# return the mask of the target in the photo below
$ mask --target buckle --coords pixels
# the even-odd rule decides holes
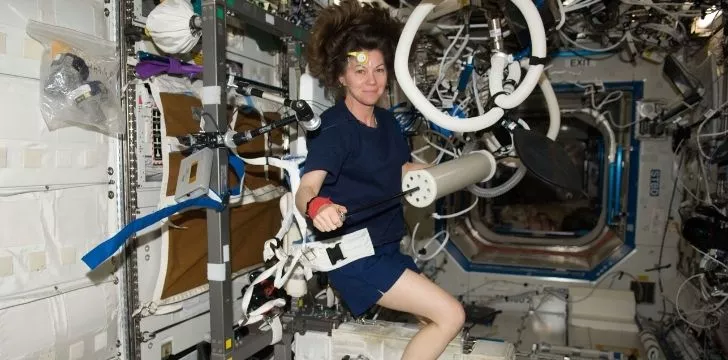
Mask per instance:
[[[333,247],[326,248],[326,251],[330,261],[332,265],[335,265],[338,261],[346,259],[346,258],[343,254],[340,247],[340,243],[336,243]]]

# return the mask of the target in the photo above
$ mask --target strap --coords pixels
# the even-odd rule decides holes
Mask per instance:
[[[313,219],[318,213],[321,207],[325,206],[323,205],[334,204],[329,198],[317,196],[310,200],[307,204],[306,209],[306,214],[309,218]]]
[[[270,329],[272,333],[272,339],[270,345],[273,345],[281,341],[283,336],[283,329],[282,324],[280,318],[280,316],[275,316],[270,323]]]
[[[194,198],[162,209],[135,220],[128,224],[112,237],[98,245],[82,257],[82,261],[93,270],[109,258],[120,248],[125,244],[126,240],[139,231],[181,211],[189,208],[198,207],[214,209],[218,211],[224,210],[224,205],[219,201],[214,200],[206,196]]]
[[[508,94],[504,91],[499,91],[501,92],[497,92],[490,97],[487,104],[487,108],[491,108],[495,106],[495,100],[498,96],[502,95],[506,95]]]
[[[535,57],[531,56],[533,57],[529,57],[529,65],[545,65],[548,63],[548,59],[547,58]]]

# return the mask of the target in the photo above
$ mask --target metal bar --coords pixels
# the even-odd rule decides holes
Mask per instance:
[[[135,100],[136,86],[130,85],[120,94],[122,107],[127,125],[125,137],[120,138],[121,147],[119,177],[119,183],[120,225],[128,224],[136,218],[137,204],[137,181],[138,177],[136,149],[137,135],[136,131]],[[137,255],[135,241],[124,248],[123,267],[124,308],[128,322],[123,328],[126,333],[124,346],[127,359],[134,360],[141,359],[140,338],[141,334],[139,318],[131,315],[139,307]],[[122,0],[117,3],[117,42],[119,46],[120,69],[121,85],[126,85],[134,75],[126,63],[127,56],[133,52],[133,46],[129,46],[126,36],[126,31],[131,28],[132,24],[134,4],[132,0]]]
[[[332,330],[338,327],[342,320],[337,318],[321,318],[313,316],[301,315],[282,314],[282,320],[284,323],[284,333],[294,333],[298,332],[303,333],[307,331],[312,331],[325,332],[331,335]]]
[[[272,331],[260,331],[254,326],[248,326],[250,333],[235,342],[234,355],[233,359],[247,359],[264,349],[272,343]]]
[[[297,40],[303,41],[307,41],[310,35],[309,31],[290,22],[276,15],[271,14],[259,7],[248,1],[242,0],[228,0],[229,9],[235,12],[245,23],[258,28],[271,34],[281,37],[291,36]]]
[[[288,90],[284,88],[279,87],[267,84],[237,75],[233,75],[236,81],[240,81],[245,82],[256,87],[258,87],[282,94],[287,97]]]
[[[347,217],[355,215],[360,212],[371,209],[395,199],[405,196],[411,193],[419,190],[419,187],[415,187],[399,193],[388,198],[369,203],[356,208],[348,212],[345,217]]]
[[[207,220],[208,254],[208,274],[210,309],[211,360],[227,360],[233,357],[233,319],[231,277],[231,267],[229,259],[229,212],[227,208],[220,212],[210,209],[206,210]],[[205,131],[224,131],[227,127],[227,102],[225,97],[226,77],[226,68],[225,64],[227,39],[226,26],[226,3],[221,0],[204,0],[202,5],[203,23],[202,39],[204,59],[203,84],[205,88],[219,88],[218,99],[211,104],[203,104],[204,111],[211,116],[215,123],[205,122]],[[227,148],[214,149],[213,167],[209,189],[222,196],[227,190],[227,175],[228,169]]]
[[[281,342],[280,342],[274,346],[274,360],[293,360],[292,355],[292,350],[293,334],[288,333],[284,333]]]

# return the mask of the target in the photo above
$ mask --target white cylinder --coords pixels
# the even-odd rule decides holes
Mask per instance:
[[[402,182],[402,190],[406,191],[418,187],[420,189],[405,196],[406,200],[413,206],[423,208],[432,204],[435,200],[478,182],[490,180],[494,176],[496,169],[496,161],[492,154],[486,151],[475,151],[462,156],[457,159],[445,162],[436,166],[406,173]]]
[[[640,333],[640,340],[642,343],[647,356],[646,357],[647,360],[664,360],[665,356],[655,335],[651,332],[645,330]]]
[[[286,281],[285,290],[287,294],[295,298],[302,297],[307,294],[307,284],[306,280],[304,276],[304,272],[301,266],[297,265],[297,267],[293,270],[293,274],[287,282]]]

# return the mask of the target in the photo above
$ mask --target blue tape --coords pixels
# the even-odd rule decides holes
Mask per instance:
[[[82,257],[82,261],[92,269],[94,269],[111,257],[118,250],[123,246],[127,239],[137,232],[156,223],[161,220],[170,216],[186,208],[198,207],[209,208],[219,211],[224,210],[224,205],[217,201],[213,200],[206,196],[191,199],[162,209],[135,220],[128,224],[115,235],[109,239],[101,243]]]
[[[458,89],[459,92],[463,92],[467,86],[471,78],[473,69],[473,65],[472,63],[468,63],[465,67],[465,69],[461,72],[459,80]]]
[[[622,146],[618,145],[616,148],[615,157],[615,173],[614,180],[615,182],[614,189],[612,207],[613,205],[613,217],[620,215],[621,211],[622,176],[623,168],[622,162],[623,152]]]
[[[514,60],[518,61],[530,55],[531,50],[530,46],[528,46],[514,54]]]
[[[234,171],[237,177],[240,185],[244,181],[245,169],[245,165],[242,159],[236,156],[230,152],[228,152],[228,161],[229,165]],[[230,195],[235,196],[240,195],[240,186],[236,186],[229,189]]]

